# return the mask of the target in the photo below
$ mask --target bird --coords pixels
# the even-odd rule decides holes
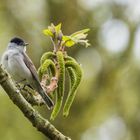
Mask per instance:
[[[48,109],[52,109],[54,105],[53,101],[51,99],[44,90],[41,85],[40,82],[37,72],[37,71],[33,63],[29,57],[26,52],[26,47],[28,44],[29,43],[25,43],[25,41],[19,37],[13,37],[8,44],[6,51],[3,53],[1,63],[3,66],[11,76],[15,82],[19,82],[23,81],[33,89],[39,93],[45,102],[48,108]]]

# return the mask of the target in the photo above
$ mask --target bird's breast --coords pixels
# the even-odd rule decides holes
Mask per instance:
[[[18,81],[24,79],[28,79],[31,75],[30,71],[29,70],[26,66],[23,60],[23,57],[21,53],[15,52],[13,54],[13,52],[9,54],[8,59],[8,64],[7,71],[11,74],[14,79],[14,80]]]

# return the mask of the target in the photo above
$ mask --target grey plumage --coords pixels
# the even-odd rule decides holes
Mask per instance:
[[[44,91],[40,83],[37,73],[36,69],[29,57],[27,56],[26,51],[26,45],[27,45],[22,39],[18,38],[13,38],[8,45],[8,47],[4,54],[3,53],[2,60],[2,64],[5,68],[11,75],[15,81],[20,81],[25,79],[26,84],[28,84],[34,89],[41,95],[43,99],[46,103],[49,109],[53,107],[53,102],[50,98]]]

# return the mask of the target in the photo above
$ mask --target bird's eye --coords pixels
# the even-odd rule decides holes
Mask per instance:
[[[20,46],[24,46],[24,43],[22,42],[19,43]]]

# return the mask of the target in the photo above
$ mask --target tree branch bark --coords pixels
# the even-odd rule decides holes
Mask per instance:
[[[31,122],[33,126],[37,128],[37,130],[41,132],[45,135],[51,140],[71,140],[70,138],[65,136],[60,132],[47,120],[40,115],[25,99],[17,88],[8,74],[2,67],[2,65],[0,65],[0,83],[3,88],[6,92],[7,94],[13,102],[13,103],[17,105],[20,110],[21,110],[27,119]]]

